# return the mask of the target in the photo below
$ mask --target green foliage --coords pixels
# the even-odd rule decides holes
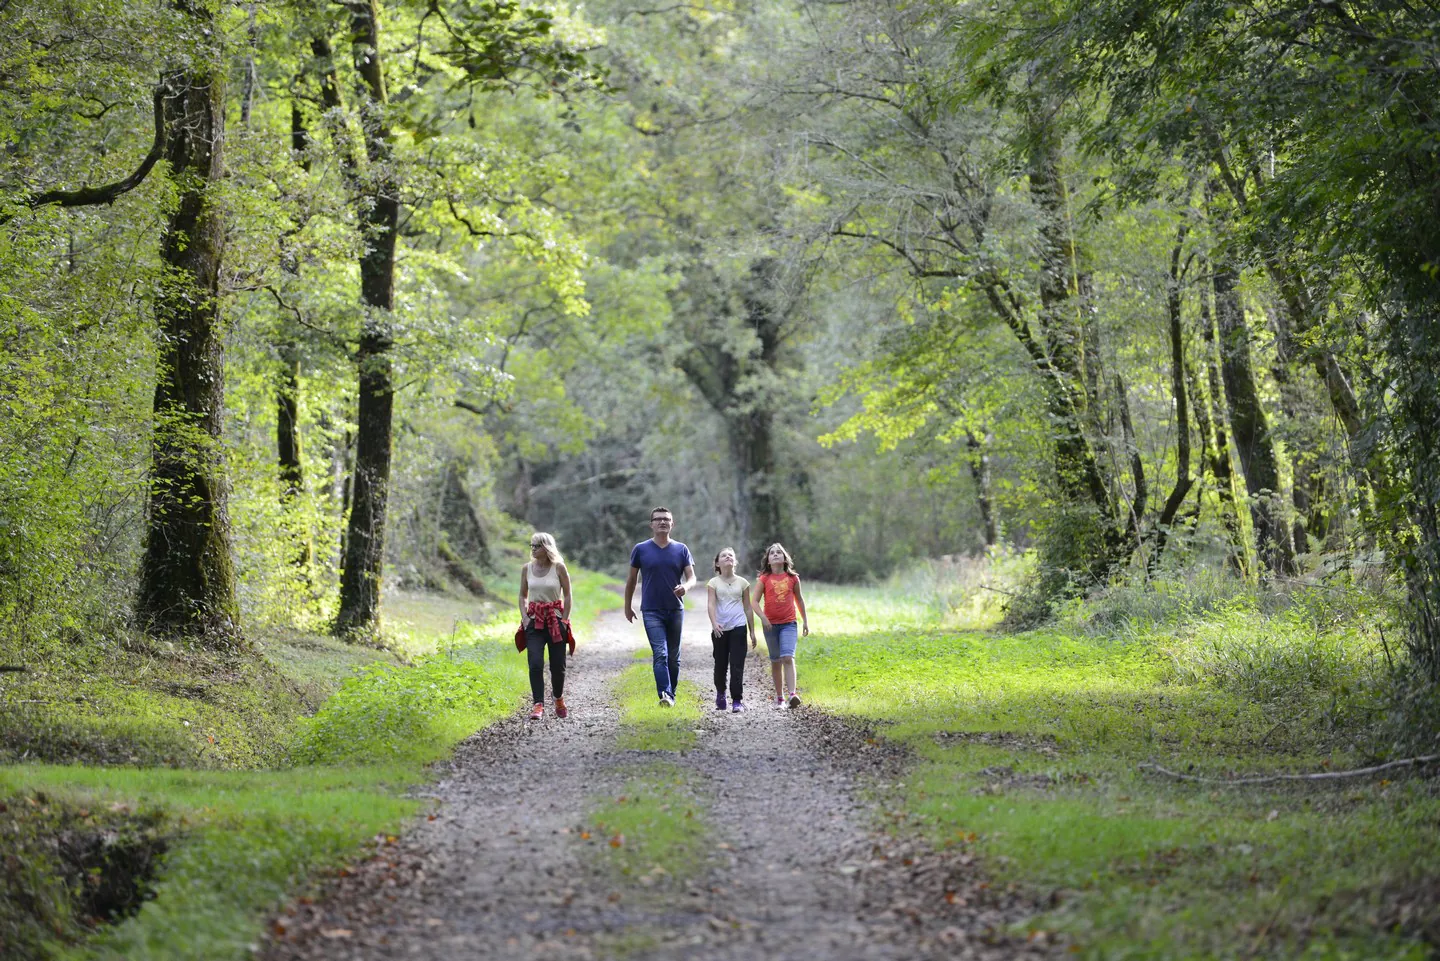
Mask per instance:
[[[301,763],[344,764],[369,763],[426,763],[444,755],[456,741],[514,709],[525,689],[523,665],[500,643],[482,643],[461,653],[447,652],[419,657],[412,665],[399,667],[381,662],[372,663],[348,680],[302,728],[294,754]]]
[[[1083,596],[1103,583],[1101,579],[1109,576],[1114,549],[1110,539],[1111,532],[1104,520],[1094,510],[1078,505],[1061,505],[1050,517],[1038,523],[1039,539],[1033,568],[1006,610],[1004,624],[1007,629],[1018,630],[1033,628],[1050,620],[1062,602]]]

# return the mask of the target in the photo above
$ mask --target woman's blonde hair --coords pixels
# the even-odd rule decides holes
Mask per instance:
[[[776,542],[766,547],[762,555],[759,574],[772,573],[770,569],[769,556],[772,550],[779,548],[784,558],[784,572],[792,575],[797,573],[794,567],[793,558],[780,542]]]
[[[550,533],[542,532],[536,532],[531,535],[530,543],[531,547],[542,547],[551,566],[563,563],[563,558],[558,548],[555,538]]]

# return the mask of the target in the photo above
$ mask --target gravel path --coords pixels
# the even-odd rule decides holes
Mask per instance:
[[[996,932],[1035,909],[1020,897],[988,886],[964,853],[932,853],[876,831],[878,817],[859,795],[865,785],[899,777],[905,758],[876,745],[861,731],[806,708],[794,711],[766,706],[769,663],[753,655],[747,663],[747,714],[719,713],[708,699],[695,749],[647,753],[617,747],[620,715],[613,682],[645,646],[642,628],[615,613],[604,615],[571,663],[566,694],[572,716],[533,724],[516,715],[462,743],[444,776],[428,790],[437,802],[434,812],[329,885],[321,899],[290,904],[274,921],[262,953],[271,961],[310,959],[659,959],[702,955],[724,961],[1030,957],[1048,952],[1045,944],[1014,941]],[[660,760],[684,772],[690,789],[708,802],[704,823],[709,854],[688,882],[654,885],[608,871],[580,832],[596,806]],[[709,622],[701,605],[687,612],[681,672],[711,698]]]

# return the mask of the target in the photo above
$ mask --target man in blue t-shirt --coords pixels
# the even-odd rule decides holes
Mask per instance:
[[[682,598],[696,583],[693,558],[686,544],[669,539],[674,519],[666,507],[655,507],[651,513],[652,538],[636,545],[632,550],[624,597],[624,613],[629,622],[635,619],[632,603],[638,576],[641,581],[641,612],[643,623],[652,651],[652,663],[661,706],[673,706],[679,671],[679,653],[684,611]]]

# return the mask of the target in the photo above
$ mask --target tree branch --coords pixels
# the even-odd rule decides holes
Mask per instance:
[[[163,103],[166,92],[165,87],[157,87],[154,93],[154,139],[151,149],[135,171],[122,180],[102,186],[87,186],[72,190],[48,190],[20,201],[23,205],[32,209],[54,204],[63,207],[71,207],[110,204],[120,196],[139,186],[163,154],[166,144],[166,134],[163,118]],[[13,216],[0,215],[0,226],[8,222]]]
[[[1200,783],[1236,785],[1272,783],[1286,781],[1312,781],[1335,780],[1364,776],[1402,767],[1417,767],[1440,761],[1440,753],[1403,759],[1369,767],[1341,771],[1300,774],[1286,774],[1232,778],[1214,778],[1178,773],[1155,764],[1142,763],[1137,766],[1142,770],[1149,770],[1179,780]]]

